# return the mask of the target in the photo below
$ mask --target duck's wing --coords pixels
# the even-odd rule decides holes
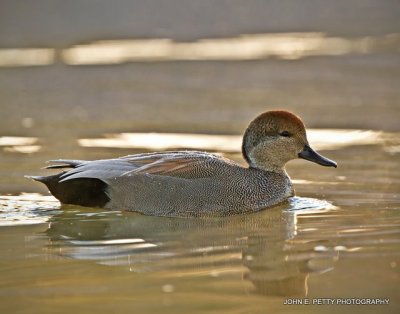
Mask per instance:
[[[151,153],[126,156],[121,158],[91,161],[83,161],[61,160],[49,161],[58,164],[49,166],[46,168],[74,168],[60,175],[60,182],[80,178],[92,178],[101,180],[106,182],[119,177],[143,174],[188,178],[202,178],[217,174],[230,165],[238,166],[231,160],[212,154],[202,152],[186,151],[181,152],[173,152]]]
[[[122,175],[126,176],[131,176],[137,174],[149,174],[187,178],[206,177],[214,174],[228,165],[236,164],[232,161],[223,157],[208,153],[193,151],[186,151],[182,152],[171,152],[137,155],[122,157],[136,167]]]
[[[120,208],[129,208],[136,210],[143,208],[157,208],[165,203],[159,202],[158,196],[164,194],[169,195],[171,191],[177,190],[184,191],[192,191],[193,189],[187,186],[197,187],[196,178],[203,183],[209,178],[226,177],[231,167],[239,167],[238,165],[227,159],[215,155],[199,152],[166,152],[160,153],[141,154],[112,159],[90,161],[74,160],[61,160],[49,161],[52,163],[46,168],[55,169],[66,169],[62,172],[48,176],[36,176],[31,178],[45,184],[54,196],[63,203],[95,207]],[[154,195],[150,206],[148,195]],[[210,180],[207,185],[211,184],[216,180]],[[142,201],[141,194],[146,195]]]

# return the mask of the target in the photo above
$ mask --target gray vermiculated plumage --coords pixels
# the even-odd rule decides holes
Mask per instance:
[[[282,180],[290,184],[290,179],[286,175],[274,173],[267,173],[259,169],[245,168],[227,159],[203,152],[166,152],[158,153],[141,154],[114,159],[90,161],[82,161],[78,164],[68,160],[56,161],[75,168],[61,174],[57,179],[59,183],[66,183],[84,179],[99,180],[105,183],[104,193],[110,201],[101,207],[112,209],[134,211],[150,215],[188,217],[214,215],[222,216],[252,212],[280,203],[293,193],[292,189],[287,189],[287,184],[282,185]],[[38,180],[49,186],[51,192],[51,187],[44,180]]]

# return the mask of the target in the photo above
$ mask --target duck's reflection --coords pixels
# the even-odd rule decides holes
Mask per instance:
[[[256,293],[267,295],[307,295],[307,279],[310,274],[324,271],[332,267],[333,257],[328,254],[316,254],[313,250],[313,244],[307,245],[307,241],[301,241],[296,233],[298,227],[296,211],[287,211],[286,208],[279,207],[251,215],[228,217],[230,218],[182,219],[146,216],[129,213],[105,212],[101,213],[85,212],[85,209],[67,209],[52,219],[47,233],[51,240],[48,254],[59,254],[77,259],[92,260],[102,264],[125,266],[131,271],[140,272],[152,272],[161,271],[165,274],[173,276],[217,276],[228,273],[240,273],[243,279],[252,282]],[[314,268],[311,260],[324,259],[323,267]],[[294,240],[303,246],[293,245]]]

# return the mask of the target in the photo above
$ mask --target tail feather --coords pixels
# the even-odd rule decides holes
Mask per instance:
[[[67,204],[72,204],[91,207],[104,207],[110,200],[106,192],[107,184],[99,179],[93,178],[78,178],[63,182],[60,181],[64,172],[62,172],[57,174],[48,176],[24,176],[26,177],[45,184],[53,195],[62,203]]]
[[[54,169],[71,168],[75,168],[87,162],[83,160],[73,160],[63,159],[59,159],[57,160],[50,160],[46,162],[49,163],[53,163],[53,164],[46,166],[45,169]]]
[[[29,179],[33,179],[32,180],[40,182],[45,184],[46,181],[48,181],[49,176],[35,176],[25,175],[24,177]]]
[[[43,168],[46,169],[60,169],[69,168],[73,168],[73,166],[66,164],[63,164],[59,165],[49,165]]]

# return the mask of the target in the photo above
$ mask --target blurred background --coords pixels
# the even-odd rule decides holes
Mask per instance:
[[[0,313],[13,313],[80,313],[258,313],[264,309],[277,313],[376,313],[378,308],[386,313],[400,313],[398,298],[400,271],[400,132],[400,0],[142,0],[35,0],[0,0],[0,253]],[[241,137],[250,120],[263,111],[277,108],[290,110],[302,117],[308,128],[308,138],[315,149],[338,163],[338,169],[327,168],[302,160],[291,161],[287,166],[298,196],[285,205],[255,214],[216,219],[177,219],[143,216],[133,213],[100,211],[94,208],[62,207],[49,194],[44,185],[27,180],[24,175],[49,174],[42,168],[49,159],[102,159],[155,150],[174,149],[197,149],[221,153],[244,165],[240,152]],[[283,306],[283,296],[334,298],[390,298],[390,306]]]
[[[364,129],[398,131],[400,91],[400,3],[395,0],[348,0],[326,1],[317,0],[243,1],[236,0],[168,1],[87,0],[73,1],[50,0],[22,1],[2,0],[0,6],[0,145],[5,175],[0,181],[0,191],[7,192],[35,189],[30,182],[24,183],[21,175],[39,167],[46,158],[94,158],[114,156],[135,151],[106,151],[107,145],[85,145],[93,148],[83,150],[78,139],[103,137],[107,134],[135,132],[198,133],[205,134],[241,134],[249,121],[261,112],[269,109],[282,108],[293,111],[302,117],[308,127],[317,128]],[[16,178],[16,185],[11,182],[6,176]]]

